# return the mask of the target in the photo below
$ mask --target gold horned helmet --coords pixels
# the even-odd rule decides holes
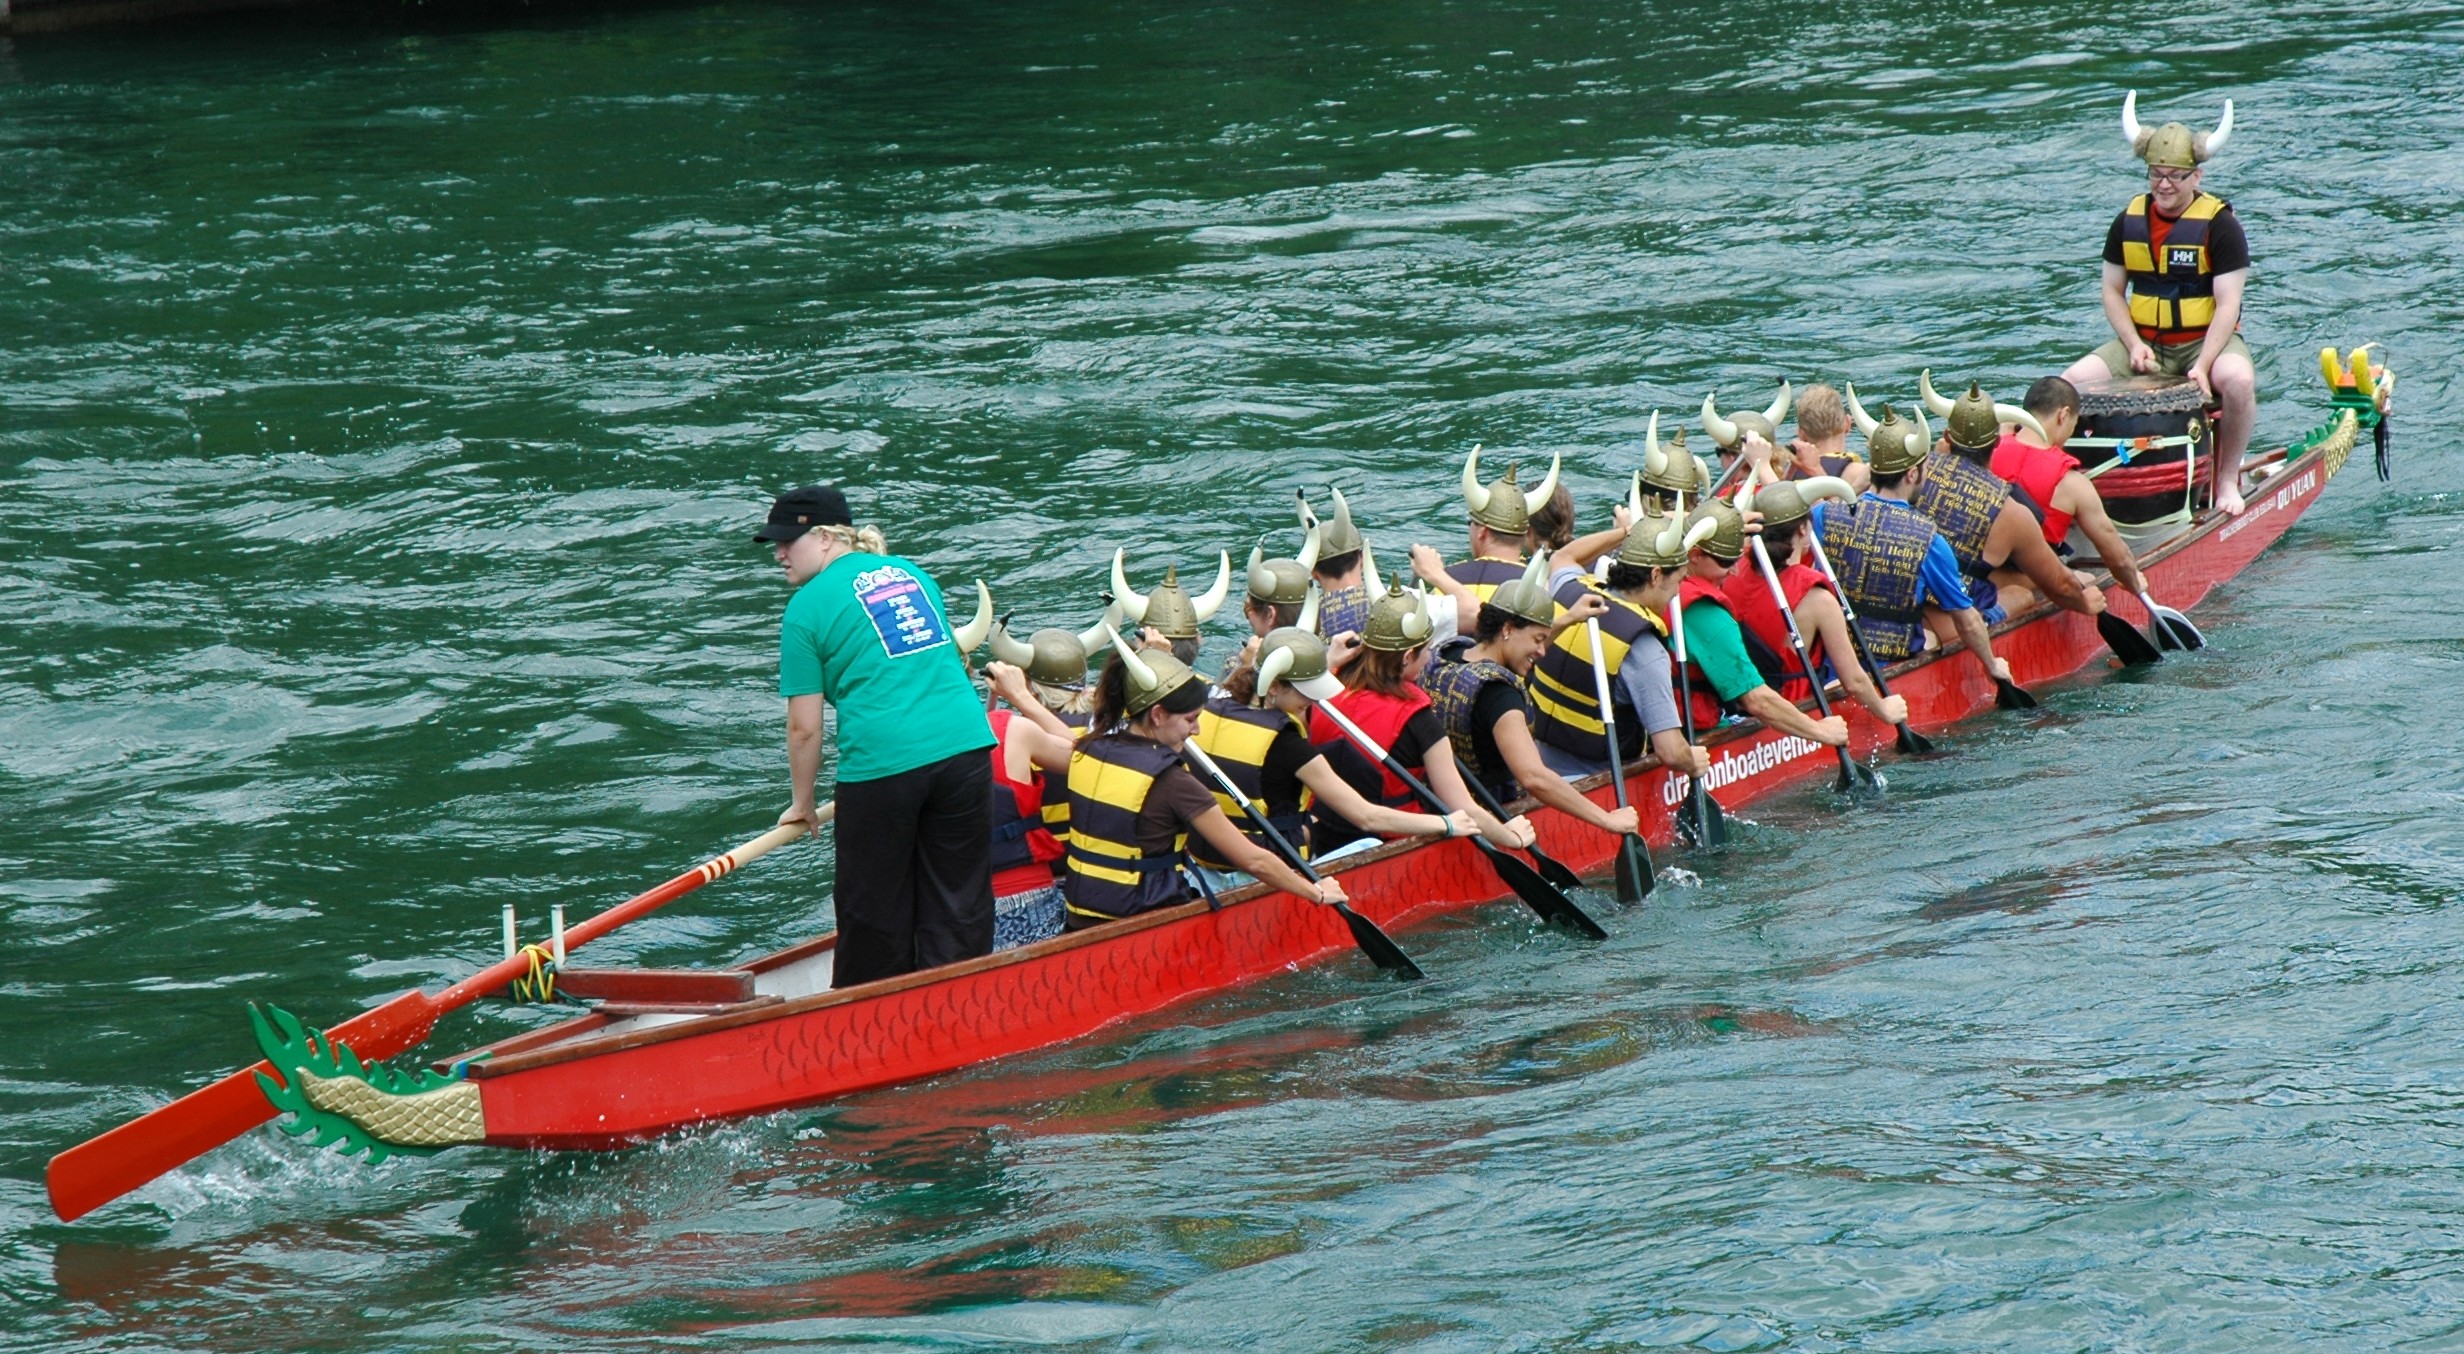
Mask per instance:
[[[1503,478],[1484,487],[1478,479],[1479,446],[1475,446],[1467,458],[1461,478],[1461,492],[1473,521],[1501,535],[1520,537],[1529,531],[1529,515],[1543,507],[1554,494],[1559,481],[1561,459],[1553,456],[1550,470],[1537,488],[1526,493],[1517,484],[1517,466],[1511,464]]]
[[[1853,497],[1853,491],[1844,479],[1828,476],[1817,476],[1798,481],[1782,481],[1757,488],[1750,484],[1740,489],[1736,503],[1740,511],[1759,511],[1763,517],[1763,529],[1766,540],[1782,541],[1792,534],[1797,526],[1810,518],[1815,502],[1829,497],[1845,501]]]
[[[1723,417],[1716,407],[1716,393],[1707,393],[1701,411],[1703,427],[1722,451],[1732,453],[1741,452],[1746,434],[1754,432],[1776,448],[1779,444],[1778,425],[1787,418],[1793,399],[1793,391],[1789,382],[1783,378],[1776,398],[1764,411],[1739,413],[1732,418]]]
[[[1965,452],[1989,454],[1999,441],[2003,424],[2015,424],[2026,428],[2042,440],[2050,441],[2038,420],[2022,407],[1993,402],[1974,381],[1968,391],[1956,401],[1941,396],[1930,383],[1930,368],[1920,373],[1920,394],[1927,408],[1945,420],[1945,432],[1952,446]]]
[[[2198,134],[2182,123],[2171,122],[2151,130],[2142,125],[2136,115],[2136,90],[2127,93],[2122,112],[2122,130],[2133,152],[2152,167],[2192,169],[2204,163],[2225,146],[2230,134],[2234,117],[2232,100],[2226,99],[2218,124],[2212,133]]]
[[[1331,674],[1325,641],[1307,626],[1276,629],[1262,639],[1253,706],[1268,705],[1273,685],[1280,680],[1313,700],[1330,700],[1344,692],[1340,680]]]
[[[1544,625],[1554,623],[1556,608],[1548,586],[1550,568],[1548,551],[1542,550],[1534,553],[1521,577],[1496,587],[1485,604],[1524,622]]]
[[[1662,495],[1697,492],[1694,469],[1696,458],[1689,454],[1685,445],[1685,431],[1682,426],[1676,429],[1670,442],[1664,445],[1658,435],[1659,417],[1656,409],[1652,415],[1647,433],[1642,478],[1644,485]]]
[[[1876,474],[1899,475],[1922,463],[1930,452],[1933,436],[1922,410],[1915,411],[1915,421],[1911,424],[1886,403],[1882,420],[1875,420],[1864,410],[1851,385],[1846,392],[1852,418],[1867,440],[1867,459],[1870,469]]]
[[[1254,547],[1246,568],[1247,594],[1252,600],[1270,605],[1297,605],[1304,601],[1312,587],[1314,567],[1321,554],[1322,529],[1313,523],[1308,529],[1297,557],[1270,559],[1265,556],[1264,538]]]
[[[1315,528],[1319,533],[1319,559],[1329,559],[1359,551],[1364,547],[1364,539],[1354,523],[1347,501],[1340,488],[1330,490],[1333,501],[1333,517],[1322,522],[1310,507],[1305,489],[1296,491],[1301,523],[1305,529]]]
[[[1386,652],[1404,652],[1427,645],[1435,630],[1435,618],[1429,596],[1425,590],[1417,586],[1407,591],[1396,581],[1372,602],[1363,630],[1362,643],[1365,648]]]
[[[1745,521],[1738,507],[1726,501],[1714,498],[1702,502],[1688,518],[1687,546],[1689,550],[1697,546],[1723,563],[1732,564],[1742,556],[1746,548]],[[1696,526],[1708,526],[1712,529],[1698,541],[1695,536]]]
[[[1125,713],[1133,719],[1190,682],[1201,680],[1196,672],[1167,652],[1135,649],[1123,640],[1116,629],[1106,625],[1106,632],[1120,662],[1125,665]]]
[[[1677,493],[1674,512],[1664,513],[1642,502],[1638,483],[1629,505],[1637,514],[1627,538],[1616,557],[1618,562],[1642,568],[1683,569],[1690,551],[1705,540],[1718,528],[1715,521],[1690,521],[1684,509],[1684,494]]]
[[[995,659],[1021,668],[1030,682],[1040,686],[1069,690],[1083,686],[1092,650],[1106,642],[1107,634],[1123,620],[1124,614],[1116,601],[1096,624],[1078,633],[1059,628],[1038,629],[1022,642],[1011,635],[1005,623],[993,627],[988,638]]]
[[[1112,596],[1129,622],[1152,627],[1170,640],[1197,639],[1200,626],[1213,617],[1227,598],[1232,577],[1228,553],[1219,553],[1219,575],[1205,594],[1193,600],[1177,582],[1177,566],[1168,566],[1164,582],[1151,593],[1141,595],[1129,587],[1124,568],[1124,551],[1116,550],[1111,573]]]

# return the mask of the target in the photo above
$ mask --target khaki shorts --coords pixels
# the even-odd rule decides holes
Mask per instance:
[[[2156,373],[2177,377],[2185,376],[2205,345],[2201,342],[2171,345],[2151,345],[2156,357]],[[2128,350],[2118,337],[2095,349],[2092,355],[2100,360],[2117,380],[2132,376]],[[2224,353],[2239,355],[2255,367],[2255,360],[2240,336],[2236,334],[2228,339]]]

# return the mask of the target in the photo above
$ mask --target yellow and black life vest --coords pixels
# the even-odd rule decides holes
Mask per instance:
[[[1609,760],[1590,652],[1588,626],[1570,625],[1560,630],[1534,666],[1527,688],[1534,709],[1533,730],[1535,738],[1585,760],[1605,765]],[[1638,605],[1608,591],[1600,578],[1584,576],[1568,580],[1554,596],[1558,606],[1570,609],[1587,591],[1605,598],[1611,610],[1599,619],[1602,656],[1610,676],[1612,699],[1617,703],[1619,742],[1623,761],[1639,756],[1644,740],[1640,717],[1630,706],[1617,682],[1632,647],[1662,633],[1659,621]],[[1655,654],[1645,654],[1655,661],[1666,661]]]
[[[1526,564],[1489,558],[1477,558],[1449,565],[1446,571],[1449,576],[1466,586],[1484,605],[1499,586],[1522,579],[1526,571]]]
[[[1177,753],[1151,740],[1124,734],[1084,739],[1072,756],[1067,779],[1070,826],[1063,875],[1065,905],[1070,912],[1098,919],[1116,919],[1182,901],[1188,893],[1177,871],[1187,834],[1178,834],[1168,850],[1148,852],[1137,845],[1137,819],[1157,778],[1177,764]]]
[[[2210,222],[2229,205],[2217,196],[2201,192],[2170,228],[2160,252],[2154,245],[2149,221],[2150,195],[2143,193],[2136,196],[2121,215],[2123,264],[2130,290],[2129,311],[2141,338],[2149,343],[2171,345],[2202,341],[2216,314],[2209,242]]]
[[[1266,783],[1264,767],[1274,743],[1287,732],[1306,742],[1306,731],[1283,710],[1253,708],[1227,696],[1215,696],[1203,708],[1194,742],[1245,793],[1286,841],[1306,855],[1304,814],[1314,800],[1304,785],[1295,795],[1279,799]],[[1273,853],[1275,848],[1252,824],[1238,802],[1208,778],[1203,777],[1226,816],[1260,847]],[[1218,871],[1234,869],[1230,863],[1214,859],[1214,852],[1199,838],[1188,845],[1194,860]]]

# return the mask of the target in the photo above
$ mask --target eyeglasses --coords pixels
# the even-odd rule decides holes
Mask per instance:
[[[2195,169],[2175,169],[2153,168],[2149,172],[2149,177],[2152,183],[2167,185],[2185,183],[2194,177],[2199,171]]]

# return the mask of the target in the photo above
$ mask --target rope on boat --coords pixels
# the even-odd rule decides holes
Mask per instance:
[[[558,993],[555,987],[557,967],[553,954],[547,947],[537,943],[522,946],[520,953],[528,959],[528,972],[511,983],[508,990],[513,1001],[533,1004],[547,1004],[569,999]]]

